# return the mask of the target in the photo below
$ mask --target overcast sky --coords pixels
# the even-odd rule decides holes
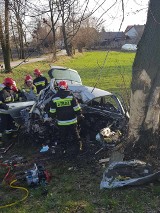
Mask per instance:
[[[147,12],[148,4],[149,0],[124,0],[124,7],[125,15],[123,23],[121,29],[121,31],[124,31],[128,25],[141,25],[146,23]],[[117,0],[118,1],[117,2],[113,8],[109,10],[106,14],[103,15],[104,25],[106,31],[117,31],[119,30],[122,19],[122,7],[121,0]],[[116,0],[107,0],[105,2],[98,10],[94,15],[94,16],[99,17],[112,5],[116,2]],[[96,5],[98,6],[99,5],[105,1],[103,0],[91,0],[92,4],[90,7],[90,9]]]

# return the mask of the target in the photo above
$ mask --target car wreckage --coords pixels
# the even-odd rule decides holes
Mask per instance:
[[[28,100],[24,102],[10,103],[8,104],[9,108],[7,111],[12,117],[16,123],[20,142],[25,141],[25,143],[30,142],[28,141],[39,143],[46,143],[58,141],[58,128],[56,124],[56,120],[49,118],[47,112],[47,105],[50,101],[56,92],[56,87],[57,83],[61,80],[66,80],[70,89],[74,95],[78,100],[81,106],[83,114],[85,118],[83,122],[79,126],[82,137],[88,137],[91,139],[95,139],[98,132],[105,127],[109,127],[113,131],[120,130],[122,133],[126,131],[126,125],[127,125],[129,116],[127,111],[123,102],[121,102],[117,96],[107,91],[96,88],[83,85],[80,77],[77,71],[75,70],[58,66],[54,66],[47,72],[51,80],[49,84],[46,88],[42,90],[36,100],[32,101]]]

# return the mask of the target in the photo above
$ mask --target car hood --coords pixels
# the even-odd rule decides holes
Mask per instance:
[[[109,95],[111,95],[113,94],[107,91],[92,87],[80,85],[69,85],[69,88],[74,94],[77,98],[82,100],[84,104],[85,103],[86,103],[90,101],[95,98]]]

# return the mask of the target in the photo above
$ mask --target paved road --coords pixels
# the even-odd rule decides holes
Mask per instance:
[[[26,64],[34,62],[48,60],[46,59],[50,60],[52,56],[51,54],[45,56],[44,54],[42,57],[34,58],[29,58],[25,60],[27,61],[23,60],[11,61],[11,66],[12,68],[18,66],[19,65]],[[62,55],[66,55],[66,51],[64,50],[62,50],[58,52],[57,55],[58,56]]]

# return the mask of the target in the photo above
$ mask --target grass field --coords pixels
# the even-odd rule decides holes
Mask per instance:
[[[69,58],[62,56],[57,62],[53,63],[43,61],[30,64],[22,65],[13,69],[13,74],[6,74],[9,76],[14,77],[14,78],[19,86],[23,83],[25,74],[32,74],[33,76],[33,71],[36,67],[42,70],[45,76],[51,65],[59,65],[75,69],[79,72],[84,84],[86,85],[93,86],[95,85],[100,88],[112,91],[119,90],[119,88],[124,87],[129,88],[131,79],[131,69],[135,54],[133,53],[111,52],[108,53],[104,52],[87,52],[83,54],[79,54],[73,58]],[[0,74],[0,80],[7,76],[4,74]]]
[[[85,159],[81,158],[76,161],[72,160],[69,161],[63,160],[56,161],[52,160],[45,161],[45,166],[53,175],[51,181],[47,187],[48,191],[47,195],[42,193],[44,187],[39,187],[34,189],[27,187],[29,190],[29,196],[26,201],[16,206],[4,209],[0,209],[0,212],[15,213],[158,213],[160,210],[160,187],[159,183],[156,183],[144,186],[107,190],[100,190],[100,182],[105,168],[93,159]],[[89,53],[79,54],[73,58],[62,57],[53,65],[60,65],[69,67],[78,70],[85,85],[93,86],[97,83],[96,87],[116,92],[122,92],[126,87],[129,91],[130,86],[132,65],[135,54],[131,53],[109,52],[108,57],[106,52],[87,52]],[[46,76],[49,69],[49,62],[38,62],[21,66],[13,70],[13,74],[7,75],[13,77],[17,82],[18,86],[22,86],[25,73],[32,74],[35,67],[37,67],[41,69]],[[14,190],[0,185],[0,205],[4,205],[7,203],[14,202],[17,198],[21,199],[24,195],[18,190]],[[15,148],[10,150],[9,154],[13,155],[12,151],[16,150],[16,153],[27,157],[30,161],[41,159],[38,149],[30,149],[28,154],[24,149],[17,150],[15,145]],[[6,75],[0,74],[1,81]],[[4,174],[4,169],[0,173],[1,178]],[[44,159],[47,156],[43,156]]]

